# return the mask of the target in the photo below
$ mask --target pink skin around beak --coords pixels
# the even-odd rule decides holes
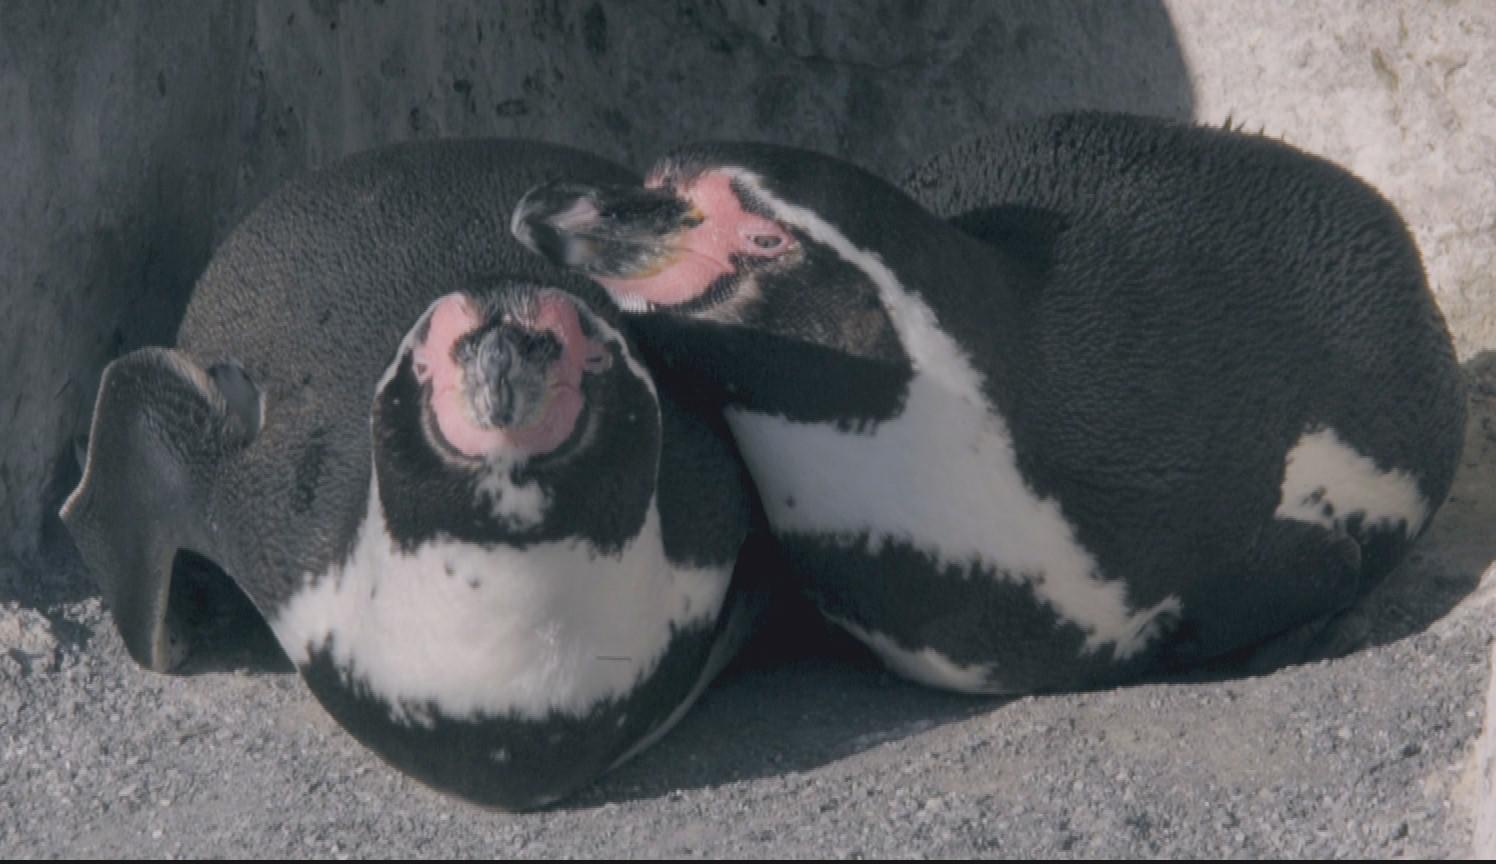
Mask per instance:
[[[775,258],[794,248],[795,240],[774,221],[745,211],[731,185],[731,177],[724,172],[711,170],[680,191],[702,217],[702,222],[679,235],[676,246],[678,254],[660,271],[636,278],[597,277],[597,281],[617,299],[627,297],[637,297],[659,306],[679,305],[701,296],[719,278],[734,271],[733,256]],[[648,188],[657,188],[664,184],[657,178],[651,178]]]
[[[477,424],[468,411],[462,389],[463,370],[453,359],[453,347],[463,335],[485,324],[463,294],[450,294],[438,301],[431,315],[427,337],[413,351],[413,368],[419,381],[430,384],[430,405],[441,435],[454,448],[471,458],[480,458],[505,448],[514,448],[531,457],[555,450],[571,436],[585,400],[580,389],[583,374],[607,369],[611,359],[607,346],[586,336],[582,331],[575,303],[556,291],[541,294],[533,321],[519,322],[533,330],[552,332],[564,348],[561,359],[550,369],[548,398],[540,420],[526,427],[504,428]]]

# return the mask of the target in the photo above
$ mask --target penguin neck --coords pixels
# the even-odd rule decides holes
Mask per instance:
[[[672,724],[704,684],[701,667],[726,597],[731,564],[700,568],[672,563],[664,550],[657,504],[652,499],[637,537],[617,554],[600,554],[582,539],[517,548],[482,548],[454,541],[434,542],[409,552],[392,543],[382,524],[377,483],[369,491],[370,508],[347,560],[325,572],[308,576],[270,624],[317,700],[352,736],[407,774],[476,803],[525,810],[552,802],[646,746]]]
[[[769,330],[693,320],[669,315],[645,315],[636,319],[635,334],[644,357],[663,386],[702,404],[753,411],[808,423],[828,423],[857,428],[896,416],[901,410],[913,371],[905,360],[895,362],[857,357],[834,349],[786,337]]]
[[[874,257],[863,269],[872,275],[902,348],[910,359],[914,376],[926,378],[941,390],[961,399],[974,398],[986,403],[996,415],[1007,415],[1022,344],[1024,308],[1020,296],[1025,281],[1021,272],[1002,256],[941,223],[929,233],[928,241],[896,245],[893,252],[882,258]]]
[[[856,369],[887,384],[896,382],[906,400],[912,380],[922,377],[937,390],[954,398],[985,403],[999,420],[1011,410],[1013,387],[1024,351],[1026,301],[1036,288],[1038,275],[1012,258],[935,218],[898,192],[888,189],[875,212],[838,212],[835,226],[817,213],[760,192],[776,215],[807,233],[816,242],[832,248],[842,259],[863,273],[874,286],[908,363],[907,369],[876,369],[876,362],[847,359],[830,366],[834,379],[817,381],[817,395],[835,400],[837,388],[853,382],[845,372]],[[762,412],[765,404],[743,401],[745,410]]]
[[[825,439],[826,454],[819,467],[806,465],[790,474],[820,473],[877,474],[874,466],[887,458],[907,464],[923,463],[906,451],[960,449],[963,436],[988,442],[992,459],[1007,466],[1004,484],[1022,485],[1015,464],[1012,439],[1005,417],[1010,366],[1001,347],[1005,336],[1016,329],[1004,313],[1018,308],[1007,285],[994,284],[984,307],[963,314],[990,317],[999,348],[979,367],[967,349],[943,323],[956,315],[947,303],[944,316],[927,300],[980,282],[978,264],[990,257],[953,231],[933,231],[933,246],[906,246],[892,262],[855,246],[844,236],[809,215],[796,214],[816,239],[832,246],[874,283],[908,363],[906,368],[869,375],[885,383],[898,382],[897,399],[862,417],[842,414],[829,419],[779,411],[774,403],[760,399],[727,406],[726,416],[755,480],[765,487],[771,520],[781,527],[799,522],[794,494],[777,495],[796,440]],[[936,273],[965,280],[958,284],[942,283],[935,292],[912,291],[899,272]],[[850,361],[809,391],[843,393]],[[831,443],[837,440],[847,443],[866,442],[848,450]],[[922,269],[938,259],[938,269]],[[873,484],[882,490],[887,478]],[[825,510],[835,509],[833,502],[825,502]],[[837,480],[827,488],[840,488]]]
[[[607,554],[577,539],[515,547],[473,544],[441,537],[414,549],[403,549],[389,538],[376,477],[371,481],[367,514],[347,558],[324,573],[307,574],[297,592],[283,601],[270,623],[287,655],[304,671],[314,661],[327,662],[338,671],[340,684],[374,696],[388,708],[390,723],[429,726],[436,718],[506,717],[539,721],[554,714],[582,717],[601,704],[623,697],[654,669],[677,631],[709,624],[722,604],[727,583],[719,567],[699,568],[672,563],[665,555],[656,500],[651,496],[638,534],[623,548]]]

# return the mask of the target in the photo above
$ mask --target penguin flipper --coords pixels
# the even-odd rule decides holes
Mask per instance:
[[[206,372],[182,352],[163,348],[143,348],[113,361],[104,371],[94,411],[83,477],[59,513],[88,567],[101,588],[130,655],[143,666],[157,672],[169,672],[187,655],[184,629],[167,613],[173,562],[181,549],[215,559],[214,531],[203,514],[217,470],[224,458],[247,445],[259,429],[261,409],[258,391],[239,367],[224,363]]]
[[[768,574],[758,568],[763,550],[774,542],[766,530],[752,531],[744,543],[742,556],[734,570],[731,583],[719,614],[710,646],[694,684],[666,717],[610,764],[610,771],[651,746],[677,725],[705,691],[732,662],[757,631],[770,606],[772,591]]]
[[[764,520],[756,514],[755,526],[743,543],[719,621],[716,639],[702,673],[704,683],[715,679],[739,654],[756,633],[768,614],[777,593],[788,589],[778,583],[786,567],[777,543]]]

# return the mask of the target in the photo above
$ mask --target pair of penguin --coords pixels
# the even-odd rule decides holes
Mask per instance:
[[[218,560],[263,612],[319,699],[347,729],[401,769],[469,800],[517,810],[550,802],[644,747],[679,717],[749,629],[757,593],[746,573],[729,583],[755,509],[734,444],[779,546],[821,610],[909,679],[962,691],[1011,693],[1102,686],[1218,655],[1344,608],[1396,563],[1445,497],[1458,459],[1464,412],[1458,366],[1411,240],[1391,206],[1340,169],[1265,139],[1138,118],[1074,114],[971,140],[913,173],[906,192],[832,157],[765,145],[693,145],[658,162],[644,181],[577,151],[511,143],[415,145],[357,158],[285,189],[236,230],[200,282],[175,351],[151,349],[117,360],[102,383],[85,477],[63,512],[135,658],[156,669],[171,663],[170,562],[180,548]]]

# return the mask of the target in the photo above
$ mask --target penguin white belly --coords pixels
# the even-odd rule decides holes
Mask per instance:
[[[770,521],[780,534],[816,536],[851,548],[864,537],[874,555],[888,541],[902,541],[933,557],[940,566],[979,564],[998,578],[1028,585],[1039,601],[1086,634],[1085,653],[1112,646],[1115,659],[1125,660],[1145,648],[1158,631],[1163,614],[1180,610],[1179,598],[1171,595],[1148,609],[1130,609],[1122,580],[1105,580],[1091,554],[1080,545],[1055,500],[1036,497],[1019,474],[1007,426],[974,396],[955,392],[929,374],[915,375],[902,414],[864,430],[846,431],[825,423],[805,423],[734,408],[727,418],[763,497]],[[923,671],[918,676],[967,690],[977,671],[920,650],[895,657],[882,651],[891,664]],[[891,640],[863,637],[874,648]]]
[[[369,512],[347,560],[327,573],[312,576],[275,617],[272,627],[293,661],[304,667],[313,651],[326,650],[343,673],[389,705],[393,718],[407,724],[430,725],[422,713],[430,705],[446,717],[507,716],[539,720],[554,711],[582,717],[600,702],[625,695],[656,667],[676,631],[698,621],[714,621],[726,594],[732,566],[699,569],[672,565],[664,554],[657,507],[652,503],[639,535],[615,557],[598,555],[588,544],[576,541],[485,548],[455,541],[427,543],[408,555],[395,547],[387,533],[376,487],[371,487]]]

